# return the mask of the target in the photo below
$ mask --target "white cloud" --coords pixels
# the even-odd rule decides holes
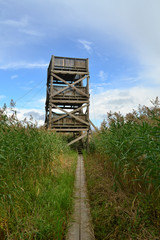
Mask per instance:
[[[132,112],[133,109],[137,109],[137,108],[139,104],[144,105],[150,106],[152,105],[150,101],[156,98],[158,95],[160,99],[159,89],[153,88],[148,88],[141,86],[138,87],[135,87],[127,89],[114,89],[108,90],[104,92],[98,93],[100,94],[91,95],[90,117],[93,122],[95,122],[95,120],[98,120],[100,125],[100,122],[107,116],[107,112],[111,111],[114,112],[119,112],[119,111],[123,114],[125,114],[129,112]]]
[[[85,30],[95,34],[92,36],[95,38],[94,43],[97,39],[101,39],[105,53],[105,40],[107,46],[107,39],[113,39],[113,42],[120,42],[124,46],[123,49],[119,49],[120,54],[128,55],[128,58],[133,59],[141,66],[139,73],[143,76],[145,81],[145,76],[152,81],[160,83],[160,30],[159,32],[160,16],[159,12],[160,10],[160,0],[140,0],[120,0],[108,0],[110,1],[103,0],[99,3],[98,1],[87,1],[83,0],[79,1],[70,0],[68,5],[72,6],[73,12],[77,18],[77,22],[75,19],[75,25],[81,25],[85,26]],[[82,8],[85,4],[85,10]]]
[[[29,35],[37,37],[41,37],[44,35],[42,33],[36,30],[28,29],[23,29],[19,30],[19,31],[27,35]]]
[[[18,31],[25,34],[34,36],[38,37],[43,36],[42,33],[37,30],[33,30],[31,24],[29,24],[29,20],[27,16],[22,17],[20,20],[8,19],[2,20],[0,21],[0,25],[4,25],[6,27],[10,27],[18,29]]]
[[[14,75],[13,76],[12,74],[11,79],[15,79],[19,77],[18,76],[17,74]]]
[[[91,45],[94,44],[92,42],[84,40],[78,40],[78,42],[82,45],[85,50],[88,50],[86,51],[90,53],[92,49]]]
[[[44,125],[44,120],[45,116],[44,114],[44,110],[36,109],[32,108],[34,109],[27,109],[19,108],[15,108],[15,109],[17,113],[17,118],[21,121],[23,121],[26,117],[27,121],[29,121],[31,116],[33,117],[33,123],[37,122],[38,126],[40,126]]]
[[[97,39],[103,44],[104,52],[106,51],[107,39],[113,39],[116,43],[117,39],[125,44],[124,54],[128,54],[130,58],[135,58],[143,68],[139,70],[143,76],[153,81],[160,82],[159,74],[160,64],[160,33],[159,29],[160,17],[159,11],[160,7],[160,0],[129,0],[111,0],[101,0],[101,4],[97,1],[85,0],[72,0],[68,1],[64,0],[59,1],[57,0],[53,2],[49,0],[39,2],[36,0],[34,2],[30,0],[26,1],[22,5],[16,0],[14,2],[14,14],[12,10],[13,4],[9,2],[8,4],[1,3],[3,11],[0,24],[5,26],[1,32],[1,51],[4,51],[2,45],[6,46],[5,49],[4,57],[8,56],[9,51],[8,48],[14,42],[23,42],[24,46],[31,43],[32,38],[28,39],[18,35],[14,34],[7,29],[7,33],[8,37],[6,37],[6,27],[16,27],[20,31],[30,36],[36,36],[44,35],[49,39],[48,37],[62,36],[61,33],[65,35],[66,31],[70,33],[75,33],[75,30],[80,29],[78,36],[82,35],[78,41],[84,49],[90,53],[93,49],[92,42],[87,40],[89,36],[93,37],[95,45],[97,46]],[[13,39],[7,45],[8,39]],[[56,22],[56,26],[54,26],[53,22]],[[36,38],[37,42],[38,42],[40,38]],[[26,15],[27,11],[31,14]],[[18,49],[19,44],[15,47]],[[16,18],[20,15],[19,19]]]
[[[1,70],[16,69],[25,69],[40,68],[47,68],[48,64],[48,63],[35,62],[35,63],[19,62],[11,62],[13,63],[9,63],[5,65],[1,65],[0,68]]]
[[[18,27],[26,27],[28,24],[28,18],[25,16],[19,20],[9,19],[2,20],[0,21],[0,25],[4,25],[17,28]]]
[[[154,63],[152,64],[147,65],[147,63],[145,68],[141,73],[141,78],[146,79],[148,81],[152,81],[157,84],[160,84],[160,60],[159,58],[159,63],[157,60],[157,64],[154,60],[153,58]]]
[[[100,70],[98,75],[99,77],[102,81],[106,81],[107,79],[107,74],[102,70]]]

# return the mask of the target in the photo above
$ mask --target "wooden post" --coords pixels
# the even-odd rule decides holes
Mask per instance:
[[[52,120],[52,103],[53,89],[53,78],[54,77],[50,76],[50,90],[49,105],[49,128],[51,128]]]
[[[87,131],[87,153],[89,153],[89,131]]]
[[[51,130],[52,125],[51,127],[52,123],[52,104],[53,90],[53,76],[52,75],[48,76],[50,77],[50,89],[49,104],[49,127]],[[51,61],[51,70],[54,69],[54,57],[52,54]]]
[[[87,154],[89,151],[89,129],[87,132]],[[89,75],[87,78],[87,93],[89,96]],[[87,110],[87,120],[89,123],[89,105],[88,103]],[[87,58],[88,68],[88,72],[89,70],[89,62]]]
[[[87,57],[86,61],[86,65],[87,71],[89,74],[89,59]]]
[[[89,96],[89,75],[87,78],[87,93]],[[88,103],[87,110],[87,120],[89,123],[89,105]]]

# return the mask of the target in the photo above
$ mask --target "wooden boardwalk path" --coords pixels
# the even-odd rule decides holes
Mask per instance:
[[[68,233],[66,237],[66,240],[95,240],[93,228],[91,222],[90,210],[89,205],[89,201],[87,197],[87,191],[85,179],[85,174],[83,156],[79,154],[76,172],[75,189],[75,200],[74,211],[69,227]]]

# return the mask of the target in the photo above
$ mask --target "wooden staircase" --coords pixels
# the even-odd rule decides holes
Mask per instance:
[[[77,151],[78,149],[78,154],[82,154],[83,146],[83,144],[82,139],[81,139],[78,144],[78,148]]]

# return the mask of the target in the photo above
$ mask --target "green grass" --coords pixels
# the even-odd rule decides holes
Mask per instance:
[[[158,100],[157,98],[153,108],[139,107],[138,111],[128,114],[124,117],[119,113],[109,113],[107,121],[103,121],[100,132],[94,134],[90,144],[91,153],[88,157],[86,164],[88,180],[88,185],[90,193],[92,209],[92,215],[94,220],[97,239],[129,239],[158,239],[160,226],[160,139],[160,109]],[[118,195],[122,202],[120,202],[109,197]],[[97,195],[92,192],[101,192]],[[92,169],[92,165],[96,166]],[[99,182],[97,178],[101,178]],[[108,179],[106,183],[105,178]],[[110,174],[110,177],[106,177]]]
[[[63,137],[46,131],[42,129],[38,129],[31,124],[26,123],[22,124],[16,120],[15,115],[9,118],[1,110],[0,119],[0,179],[0,239],[27,239],[64,239],[68,218],[72,210],[72,195],[73,191],[76,160],[77,155],[68,148],[66,142]]]
[[[114,175],[112,171],[112,166],[109,164],[106,165],[107,157],[95,153],[85,156],[85,164],[87,180],[87,184],[90,201],[92,219],[94,227],[95,236],[96,240],[108,239],[113,240],[129,239],[148,240],[148,239],[153,240],[159,239],[159,227],[151,224],[151,220],[147,218],[143,208],[138,205],[139,201],[134,194],[124,190],[120,187],[118,183],[115,184]],[[143,202],[145,206],[146,203],[146,199],[145,197]],[[150,203],[148,201],[147,205]]]

